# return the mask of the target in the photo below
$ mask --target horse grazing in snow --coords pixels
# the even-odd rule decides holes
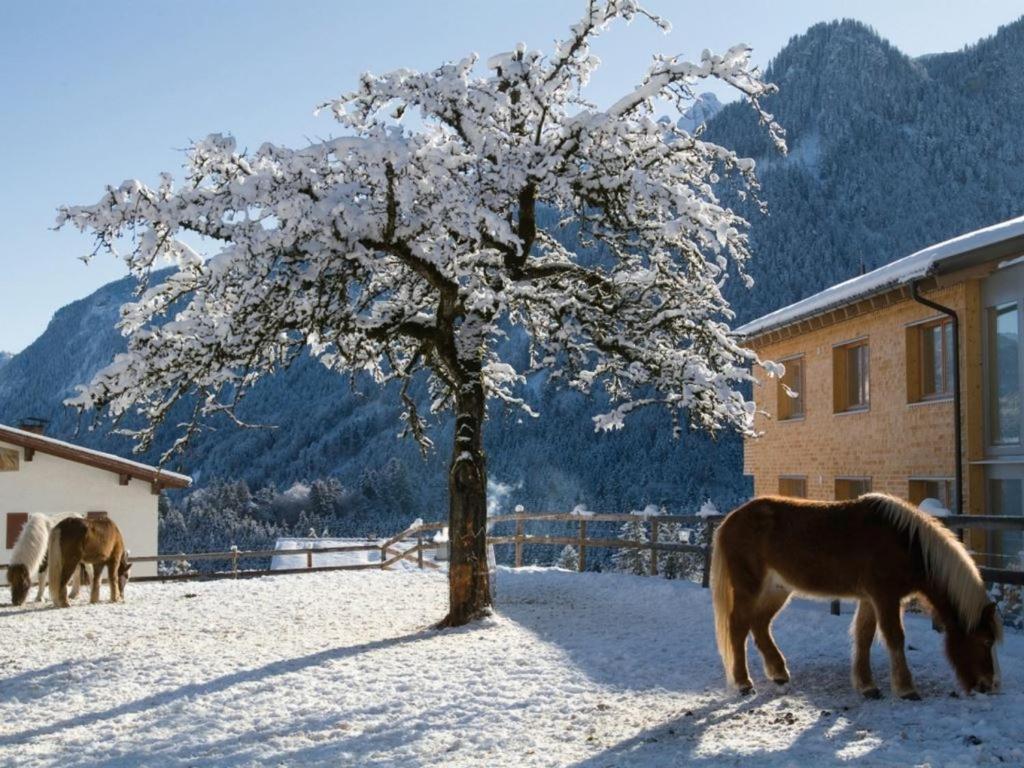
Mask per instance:
[[[22,605],[27,598],[34,576],[39,581],[35,602],[41,602],[46,585],[46,580],[42,575],[46,571],[47,561],[46,556],[50,534],[58,518],[32,512],[28,517],[15,543],[7,573],[7,579],[11,588],[12,604],[16,606]],[[75,572],[71,598],[77,597],[81,582],[89,583],[89,572],[83,567],[81,573]]]
[[[100,581],[103,567],[107,567],[112,603],[122,599],[131,566],[128,560],[122,535],[115,523],[107,518],[85,519],[77,517],[68,517],[56,524],[50,534],[48,561],[48,579],[52,599],[56,607],[69,607],[67,589],[68,582],[82,563],[94,566],[90,599],[91,603],[99,602]]]
[[[757,497],[728,514],[714,536],[711,582],[718,648],[728,680],[743,693],[753,692],[746,661],[746,638],[752,632],[769,678],[780,685],[790,681],[787,665],[771,634],[770,624],[792,594],[860,600],[851,629],[853,640],[852,683],[868,699],[881,696],[872,678],[869,656],[877,626],[889,649],[894,694],[906,699],[919,699],[905,657],[902,600],[911,595],[922,597],[946,632],[946,653],[964,691],[992,692],[1000,686],[995,645],[1002,639],[1002,626],[994,603],[990,602],[978,570],[967,551],[951,532],[938,521],[909,504],[888,495],[872,493],[851,501],[823,502],[776,497]]]

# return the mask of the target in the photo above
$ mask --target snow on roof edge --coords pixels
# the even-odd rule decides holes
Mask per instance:
[[[146,471],[151,472],[162,478],[173,479],[191,484],[192,480],[190,476],[174,472],[133,460],[123,458],[117,455],[88,448],[41,434],[24,430],[0,423],[0,428],[7,432],[30,439],[39,440],[80,453],[111,460]]]
[[[766,314],[735,329],[736,334],[746,337],[754,336],[798,321],[929,275],[945,260],[1016,237],[1024,236],[1024,215],[984,228],[969,232],[927,247],[868,272],[832,286],[801,300]]]

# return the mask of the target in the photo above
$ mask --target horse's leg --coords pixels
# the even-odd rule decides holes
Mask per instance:
[[[64,559],[61,565],[61,576],[58,591],[59,595],[50,595],[56,606],[61,607],[69,607],[68,592],[68,584],[73,574],[77,568],[77,563],[73,558],[69,558],[66,550],[64,554]]]
[[[79,574],[80,568],[76,567],[71,578],[71,590],[69,596],[70,599],[76,599],[80,592],[81,585],[80,572]]]
[[[770,585],[759,601],[751,625],[754,640],[762,656],[766,675],[774,682],[781,685],[789,682],[790,676],[785,659],[774,640],[770,626],[774,617],[788,601],[789,592]]]
[[[852,682],[855,689],[868,698],[879,698],[881,694],[873,680],[870,662],[870,651],[876,633],[877,623],[875,612],[869,599],[860,599],[851,629],[853,645]]]
[[[116,557],[112,557],[106,562],[110,587],[110,599],[112,603],[118,602],[120,598],[120,594],[117,570],[120,562],[120,553]],[[97,577],[96,582],[100,581]]]
[[[102,565],[98,568],[94,569],[93,575],[90,581],[90,603],[93,604],[100,602],[101,573],[102,569]]]
[[[905,635],[902,620],[902,612],[899,599],[887,599],[875,603],[874,607],[880,629],[890,654],[891,681],[894,694],[907,700],[920,700],[920,696],[915,689],[910,671],[906,661],[905,650]]]
[[[38,579],[37,594],[36,592],[35,602],[42,602],[45,589],[46,589],[47,577],[45,570],[41,570],[37,575]]]

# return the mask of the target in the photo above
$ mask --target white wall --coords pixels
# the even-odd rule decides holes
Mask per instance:
[[[93,511],[105,511],[121,530],[131,556],[148,556],[158,554],[158,496],[152,494],[149,483],[133,478],[127,486],[120,486],[118,474],[36,451],[32,461],[25,461],[24,449],[0,441],[0,448],[16,449],[20,455],[20,469],[16,471],[0,471],[0,544],[0,565],[9,563],[11,552],[6,546],[6,517],[9,512],[41,513],[49,515],[63,515]],[[139,563],[133,566],[132,576],[156,575],[156,563]]]

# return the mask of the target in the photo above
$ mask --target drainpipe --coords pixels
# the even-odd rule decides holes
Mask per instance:
[[[948,307],[941,305],[922,296],[919,292],[919,281],[912,281],[911,286],[911,294],[916,302],[942,313],[951,318],[953,337],[953,363],[952,367],[953,385],[955,464],[954,511],[957,515],[963,515],[963,469],[960,374],[959,327],[959,319],[956,311]]]

